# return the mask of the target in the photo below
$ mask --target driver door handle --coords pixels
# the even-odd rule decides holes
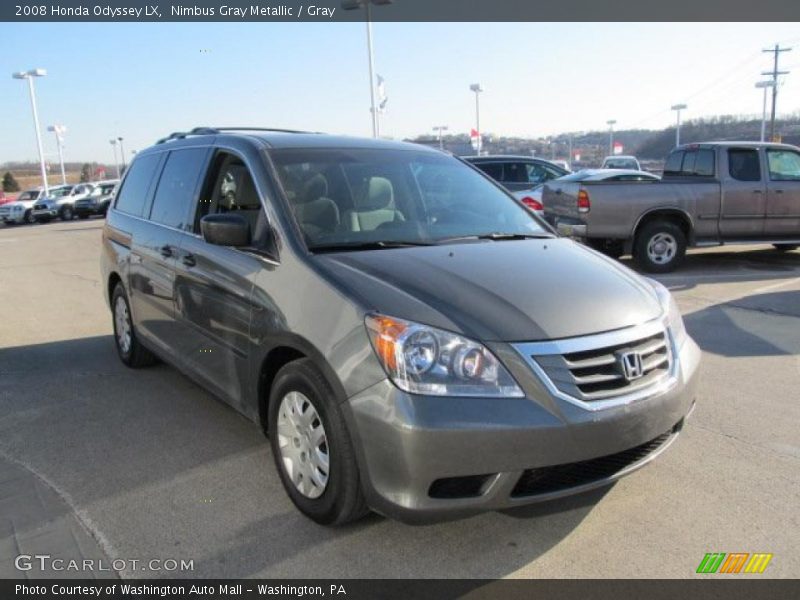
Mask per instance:
[[[173,256],[172,247],[169,245],[164,245],[159,248],[160,255],[165,258],[169,258]]]

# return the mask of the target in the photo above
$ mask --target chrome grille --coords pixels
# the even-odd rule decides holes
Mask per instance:
[[[669,381],[674,373],[673,357],[669,335],[661,322],[652,322],[645,325],[624,330],[580,338],[572,338],[550,342],[519,344],[514,345],[548,386],[565,397],[587,407],[604,405],[618,398],[628,398],[635,394],[647,394],[652,389]],[[636,368],[625,369],[626,357]]]

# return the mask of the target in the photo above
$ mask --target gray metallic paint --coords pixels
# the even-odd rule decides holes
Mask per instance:
[[[254,135],[201,137],[165,143],[139,154],[201,145],[225,149],[241,156],[252,173],[274,237],[274,247],[261,251],[207,246],[196,234],[174,230],[110,209],[104,230],[101,266],[105,282],[117,275],[139,299],[132,307],[132,317],[145,345],[256,422],[264,422],[266,392],[261,381],[262,369],[274,350],[289,348],[312,359],[327,378],[344,413],[355,447],[369,505],[383,513],[408,520],[428,519],[531,501],[508,499],[508,493],[521,469],[587,459],[636,446],[669,430],[688,413],[695,396],[699,350],[689,339],[681,351],[679,382],[656,396],[598,412],[586,410],[552,396],[509,342],[543,340],[589,334],[628,327],[659,317],[662,310],[649,284],[623,266],[565,239],[466,243],[447,246],[314,255],[306,250],[269,161],[268,145],[348,144],[409,147],[388,142],[342,140],[313,135],[261,137]],[[372,310],[452,330],[482,341],[498,356],[527,395],[523,398],[459,398],[418,396],[403,393],[388,380],[366,336],[364,316]],[[426,495],[434,478],[483,473],[500,473],[485,497],[467,500],[433,500]],[[166,241],[177,245],[170,268],[154,252]],[[197,265],[184,268],[181,261],[190,253]],[[207,358],[198,351],[211,349]]]

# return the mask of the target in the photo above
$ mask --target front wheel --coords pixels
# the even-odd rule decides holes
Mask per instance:
[[[284,488],[295,506],[305,515],[320,524],[337,525],[357,520],[368,512],[361,490],[359,474],[353,447],[334,393],[324,377],[309,359],[302,359],[287,364],[278,372],[271,390],[269,402],[268,429],[273,458]]]
[[[156,357],[148,350],[142,346],[138,339],[133,325],[130,307],[124,287],[120,281],[113,290],[111,302],[113,315],[113,324],[115,343],[120,358],[125,365],[132,368],[139,368],[156,363]]]
[[[686,236],[681,228],[675,223],[671,221],[653,221],[645,225],[637,234],[634,246],[634,257],[637,263],[644,271],[652,273],[664,273],[672,271],[679,266],[685,256],[687,244]]]
[[[795,250],[799,247],[795,244],[773,244],[774,247],[777,251],[782,252],[787,252]]]
[[[33,214],[31,210],[30,209],[25,211],[24,216],[24,222],[27,224],[32,224],[36,223],[36,219]]]
[[[61,211],[60,216],[61,220],[67,221],[71,221],[72,220],[74,216],[72,208],[68,206],[65,206]]]

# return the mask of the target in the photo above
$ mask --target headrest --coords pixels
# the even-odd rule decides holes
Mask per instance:
[[[308,203],[323,197],[327,197],[328,191],[328,186],[327,179],[321,174],[317,173],[303,184],[302,193],[298,196],[297,201],[301,203]]]
[[[358,208],[359,211],[371,211],[384,209],[394,206],[393,186],[389,180],[383,177],[379,177],[375,176],[370,178],[366,188],[366,193],[359,203]]]

